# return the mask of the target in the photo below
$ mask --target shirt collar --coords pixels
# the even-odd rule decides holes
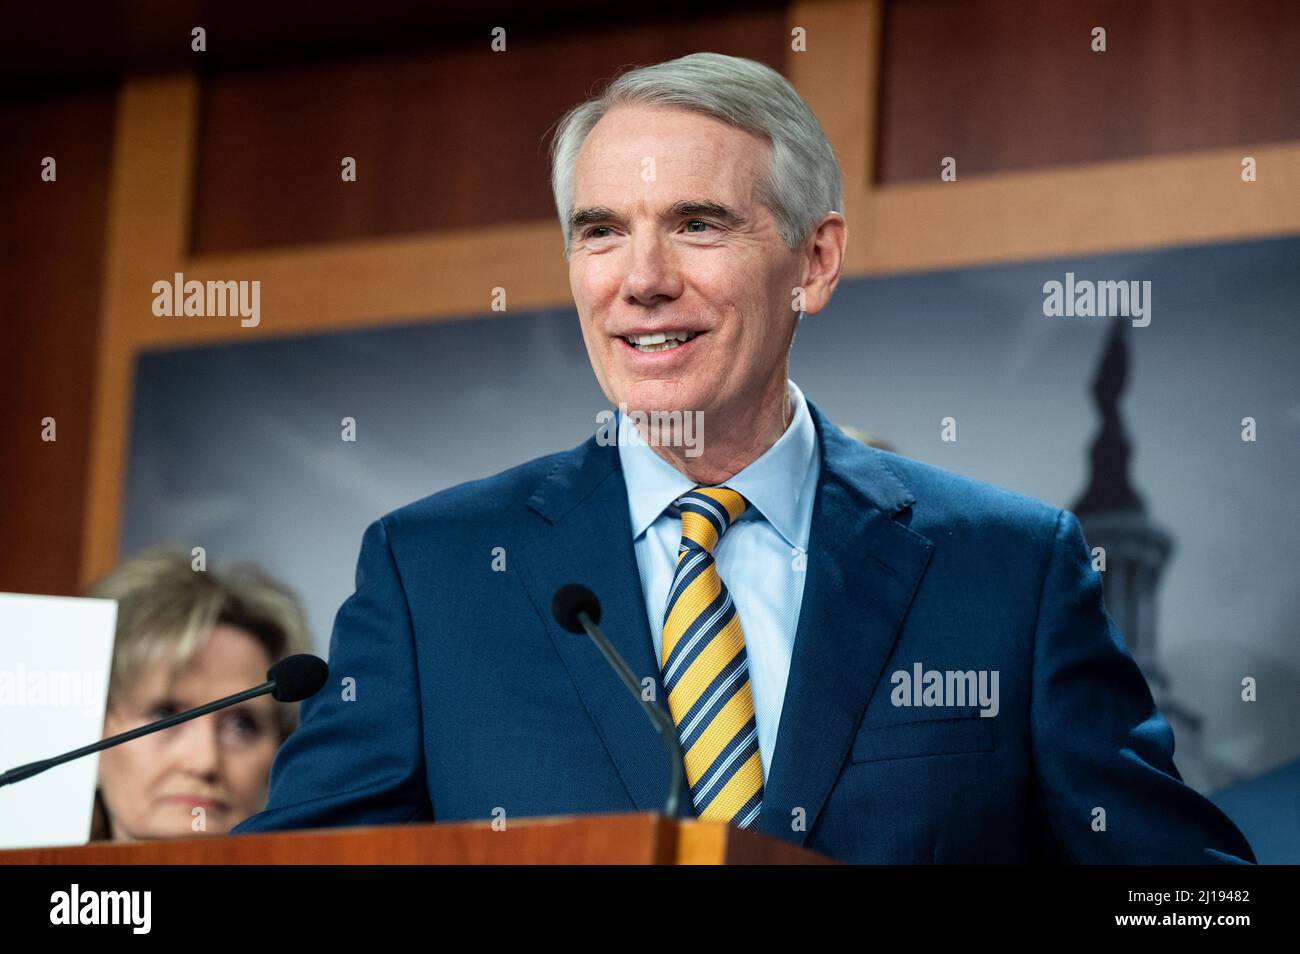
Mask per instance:
[[[747,498],[751,506],[740,519],[751,519],[760,515],[794,548],[806,551],[818,473],[817,436],[804,396],[794,381],[787,381],[793,419],[782,436],[758,458],[724,483]],[[680,472],[642,441],[620,439],[617,443],[628,496],[633,539],[639,538],[678,497],[697,486],[690,478]],[[633,424],[625,424],[620,414],[619,427],[620,438]]]

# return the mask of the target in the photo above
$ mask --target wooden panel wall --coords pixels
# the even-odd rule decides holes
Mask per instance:
[[[222,72],[203,79],[195,188],[193,252],[206,253],[540,220],[555,216],[548,175],[547,132],[567,109],[588,97],[597,81],[614,75],[620,66],[668,60],[698,50],[700,36],[708,36],[707,49],[751,58],[782,70],[785,56],[785,11],[777,5],[750,11],[668,18],[582,30],[512,30],[507,54],[491,52],[482,30],[446,31],[439,46],[422,53],[352,61],[292,66],[274,71]],[[345,155],[357,159],[357,182],[342,183],[339,164]]]
[[[477,311],[507,262],[513,308],[549,307],[568,300],[544,152],[549,125],[621,67],[708,49],[760,59],[788,75],[822,120],[845,169],[851,274],[871,274],[1296,232],[1293,182],[1300,167],[1300,5],[1284,0],[796,0],[784,5],[763,1],[746,10],[728,2],[686,14],[623,11],[618,21],[593,22],[570,2],[511,35],[509,55],[489,53],[478,21],[451,18],[381,54],[358,39],[344,59],[304,53],[309,41],[275,56],[275,33],[212,22],[224,52],[194,70],[126,83],[119,99],[100,91],[0,102],[0,237],[3,435],[0,475],[0,589],[64,593],[111,565],[116,549],[134,357],[138,349],[222,340],[241,331],[228,324],[155,321],[149,310],[151,281],[182,268],[191,279],[257,277],[266,285],[264,336]],[[1251,148],[1269,173],[1247,189],[1239,182],[1236,147]],[[934,182],[942,155],[959,156],[959,174],[986,173],[948,186]],[[59,156],[58,186],[39,182],[39,157]],[[1107,27],[1108,53],[1091,53],[1088,33],[1095,24]],[[340,183],[339,159],[357,157],[359,182]],[[41,444],[39,421],[57,418],[59,442]],[[791,27],[807,29],[807,53],[788,47]],[[172,30],[136,58],[170,49]]]
[[[937,179],[942,156],[957,157],[959,175],[1105,160],[1300,138],[1300,3],[1289,0],[888,0],[883,8],[878,181]],[[1106,53],[1091,50],[1091,30],[1098,26],[1106,28]]]
[[[70,595],[77,592],[91,417],[115,94],[109,90],[56,97],[0,101],[0,209],[4,217],[0,232],[0,412],[0,590]],[[41,181],[41,161],[46,155],[56,159],[57,181]],[[41,420],[54,417],[57,441],[41,441]]]

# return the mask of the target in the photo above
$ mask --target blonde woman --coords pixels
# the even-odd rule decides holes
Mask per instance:
[[[192,570],[189,557],[179,553],[151,552],[127,560],[93,586],[88,595],[119,601],[104,736],[110,736],[262,683],[270,666],[283,657],[311,650],[303,611],[289,590],[250,565],[232,567],[225,573]],[[296,725],[297,708],[263,696],[120,745],[101,753],[91,839],[127,841],[225,833],[264,806],[271,763],[278,748]]]

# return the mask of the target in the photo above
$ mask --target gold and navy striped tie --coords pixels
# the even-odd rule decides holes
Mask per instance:
[[[749,505],[744,496],[726,487],[698,487],[675,501],[682,515],[682,537],[668,600],[663,630],[661,666],[670,712],[677,727],[693,801],[699,818],[732,822],[741,828],[751,826],[758,817],[763,796],[763,779],[744,636],[735,606],[716,569],[713,552],[721,536]]]

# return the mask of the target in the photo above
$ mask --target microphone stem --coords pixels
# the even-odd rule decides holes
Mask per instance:
[[[677,734],[677,728],[659,707],[642,696],[641,686],[634,674],[587,612],[583,610],[577,614],[580,623],[628,689],[643,707],[659,734],[670,762],[670,787],[665,802],[664,813],[671,818],[677,817],[680,794],[683,780],[683,758]]]
[[[0,786],[10,784],[35,775],[61,764],[156,731],[162,730],[177,724],[250,699],[274,690],[276,686],[275,681],[267,681],[261,685],[190,710],[175,714],[166,718],[93,743],[73,751],[48,759],[26,764],[0,774]]]

